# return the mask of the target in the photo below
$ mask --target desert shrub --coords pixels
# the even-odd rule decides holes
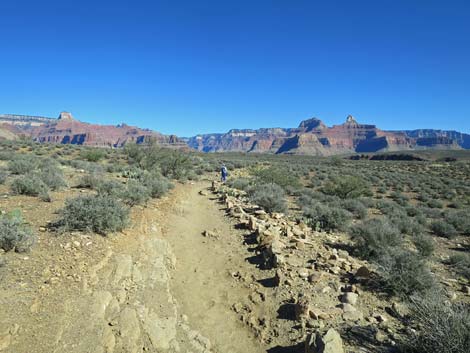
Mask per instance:
[[[129,180],[125,187],[119,195],[119,198],[126,204],[130,206],[139,205],[137,204],[142,204],[149,200],[151,196],[150,191],[147,187],[140,182],[136,180]]]
[[[281,187],[276,184],[261,184],[256,186],[250,190],[250,198],[252,202],[258,205],[263,208],[268,212],[287,212],[287,205],[284,191]]]
[[[369,184],[363,179],[359,177],[353,176],[344,176],[340,177],[336,177],[331,181],[327,182],[322,189],[325,194],[338,196],[343,199],[352,198],[356,198],[362,196],[372,196]]]
[[[314,202],[309,204],[303,208],[303,214],[306,219],[306,222],[313,228],[319,230],[331,231],[334,230],[345,230],[347,227],[352,217],[351,213],[348,212],[341,208],[335,207],[330,206],[316,202]]]
[[[62,229],[69,230],[91,231],[104,235],[109,232],[120,231],[128,224],[129,209],[116,199],[110,196],[96,195],[88,195],[66,200],[65,206],[60,212],[61,217],[58,224]]]
[[[30,249],[36,240],[36,237],[30,228],[26,226],[19,212],[13,212],[12,214],[0,215],[0,248],[5,251],[9,251],[13,250],[17,252],[24,252]]]
[[[381,276],[385,283],[388,290],[394,294],[405,298],[413,294],[420,294],[436,287],[436,282],[434,278],[422,257],[416,256],[416,254],[409,251],[398,249],[386,252],[388,253],[378,259]]]
[[[13,181],[11,185],[11,189],[13,193],[18,194],[33,196],[39,196],[41,200],[46,201],[51,201],[48,193],[49,189],[48,187],[41,179],[36,173],[30,173],[25,175],[18,177]]]
[[[419,254],[423,257],[427,257],[431,256],[434,251],[434,243],[433,238],[429,236],[421,233],[417,234],[413,240],[413,242]]]
[[[348,199],[341,202],[341,207],[345,209],[354,215],[354,217],[358,219],[362,219],[366,218],[367,214],[367,209],[362,202],[356,199]]]
[[[63,173],[55,163],[43,163],[40,167],[38,174],[39,177],[42,181],[45,184],[52,190],[57,190],[63,187],[67,186]]]
[[[430,228],[433,233],[439,236],[447,238],[452,238],[456,236],[457,232],[455,228],[452,224],[448,223],[445,221],[436,220],[431,223]]]
[[[81,177],[76,187],[80,188],[84,188],[97,189],[97,188],[102,182],[104,178],[103,174],[97,173],[88,173]]]
[[[408,340],[401,349],[405,352],[414,353],[427,353],[431,352],[448,353],[466,353],[470,352],[470,306],[465,303],[453,303],[449,302],[441,295],[434,294],[421,297],[412,297],[410,306],[411,312],[411,319],[418,329],[414,335],[410,336]]]
[[[406,206],[408,204],[409,198],[405,195],[400,192],[396,191],[394,192],[392,192],[390,196],[395,202],[402,206]]]
[[[124,169],[121,174],[123,177],[131,179],[137,179],[142,180],[147,172],[143,169],[133,166],[135,167],[127,168],[129,169]]]
[[[127,143],[124,147],[123,151],[127,158],[130,164],[140,165],[145,156],[145,152],[143,148],[134,143]]]
[[[388,217],[389,221],[394,224],[397,228],[402,234],[415,235],[419,234],[423,231],[423,227],[418,221],[403,214],[397,213],[398,214],[393,214]]]
[[[435,199],[430,199],[427,203],[428,207],[433,208],[439,208],[437,209],[443,208],[444,205],[442,201]]]
[[[432,208],[426,207],[422,207],[418,208],[420,209],[425,217],[435,219],[441,219],[442,217],[442,211],[439,209]]]
[[[187,179],[189,173],[193,168],[191,159],[189,155],[179,151],[154,147],[147,150],[145,154],[145,157],[141,163],[146,170],[153,170],[158,168],[163,176],[179,180]]]
[[[0,151],[0,160],[10,161],[11,160],[15,158],[15,154],[13,152],[9,151]]]
[[[286,191],[291,190],[291,191],[297,189],[301,187],[298,177],[294,176],[291,171],[290,171],[285,168],[277,166],[272,166],[267,168],[254,170],[253,174],[257,180],[257,183],[264,184],[277,184]]]
[[[2,170],[0,170],[0,184],[4,184],[8,176],[8,173],[6,171]]]
[[[376,259],[386,254],[395,247],[399,246],[402,242],[402,236],[397,228],[387,220],[379,218],[380,219],[371,219],[367,220],[362,223],[355,226],[351,229],[352,236],[356,244],[356,249],[361,256],[367,259]]]
[[[138,172],[134,174],[135,178],[132,179],[137,180],[143,184],[148,190],[152,198],[158,198],[162,196],[166,193],[173,188],[173,184],[157,170],[153,170],[150,172],[139,169],[138,171],[142,171],[143,172]]]
[[[123,191],[124,187],[121,183],[115,180],[102,180],[96,184],[95,189],[99,195],[105,195],[114,197],[118,197]]]
[[[454,267],[457,272],[464,276],[468,279],[470,279],[470,254],[460,253],[454,255],[450,257],[448,263],[453,267]]]
[[[444,217],[445,217],[446,222],[452,225],[455,229],[463,234],[470,234],[470,213],[469,209],[462,209],[464,210],[454,211],[450,211],[446,212]]]
[[[406,214],[410,217],[416,217],[422,215],[422,211],[418,208],[413,206],[408,206],[405,208]]]
[[[243,190],[246,191],[251,186],[252,182],[249,178],[235,178],[237,179],[233,179],[229,180],[227,184],[231,187],[239,190]]]
[[[16,155],[14,159],[9,161],[8,168],[12,174],[25,174],[35,170],[39,166],[39,162],[38,158],[31,155]]]
[[[402,210],[401,206],[398,205],[394,202],[387,200],[378,200],[376,203],[376,208],[381,211],[382,214],[387,215],[395,214],[400,213],[405,213]]]
[[[96,162],[102,159],[106,155],[106,151],[102,149],[96,148],[92,148],[94,149],[86,149],[81,151],[80,156],[83,159],[89,162]]]

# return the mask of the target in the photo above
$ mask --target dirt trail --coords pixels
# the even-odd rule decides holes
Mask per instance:
[[[173,249],[176,259],[176,267],[172,277],[171,285],[173,293],[179,304],[180,311],[188,316],[190,323],[196,328],[209,337],[216,352],[235,353],[235,352],[246,353],[265,352],[267,348],[262,346],[249,330],[240,320],[231,308],[233,304],[244,302],[252,292],[249,287],[242,286],[234,280],[234,274],[249,272],[253,268],[244,260],[249,255],[240,238],[218,207],[216,202],[206,195],[199,195],[198,190],[205,194],[208,183],[200,183],[194,186],[187,186],[180,192],[185,193],[176,207],[177,212],[173,213],[167,221],[167,227],[164,231],[164,235]],[[207,236],[202,236],[205,231],[212,232]]]
[[[267,350],[231,308],[233,304],[246,301],[251,289],[236,281],[232,275],[238,270],[247,271],[249,265],[245,262],[246,250],[215,201],[198,193],[209,186],[208,182],[178,186],[166,200],[151,204],[146,208],[134,212],[133,224],[126,234],[107,239],[83,238],[76,247],[65,244],[68,239],[60,238],[54,241],[65,243],[53,249],[42,244],[28,256],[35,261],[24,262],[24,269],[12,271],[2,267],[0,274],[0,352],[29,353],[54,353],[69,352],[86,353],[188,352],[223,353],[259,353]],[[21,259],[11,254],[14,267],[19,269]],[[215,237],[203,237],[203,230],[213,230]],[[85,241],[93,239],[94,244],[85,249]]]

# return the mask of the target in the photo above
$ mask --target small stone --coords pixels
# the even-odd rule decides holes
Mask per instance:
[[[9,347],[11,343],[11,336],[12,335],[8,334],[0,338],[0,351],[5,349]]]
[[[41,226],[40,228],[39,226],[39,231],[42,232],[46,232],[47,229],[46,228]]]
[[[375,338],[378,342],[382,343],[386,341],[387,339],[387,335],[381,331],[378,331],[375,336]]]
[[[359,311],[354,311],[350,312],[344,312],[342,316],[344,320],[351,321],[358,321],[363,319],[363,316],[361,312]]]
[[[351,292],[347,292],[343,294],[342,299],[341,299],[343,303],[347,303],[353,305],[357,304],[358,296],[356,293]]]
[[[357,278],[370,278],[371,273],[370,272],[368,268],[364,266],[362,266],[356,271],[355,276]]]
[[[76,247],[80,247],[81,245],[82,244],[78,241],[73,241],[73,245]]]
[[[311,283],[318,283],[322,278],[322,272],[318,272],[320,273],[315,273],[311,274],[308,278],[308,281]]]
[[[333,266],[335,267],[331,267],[329,270],[331,273],[336,275],[340,274],[341,270],[338,266]]]
[[[374,314],[375,319],[379,322],[381,323],[384,322],[388,321],[387,317],[382,314]]]
[[[300,270],[299,271],[299,277],[304,278],[302,279],[306,279],[309,275],[308,271],[306,269],[302,269]]]
[[[308,336],[305,342],[305,353],[344,353],[343,343],[341,337],[337,331],[331,328],[327,332],[324,336],[317,332]]]
[[[463,292],[467,295],[470,296],[470,286],[464,286],[463,288]]]

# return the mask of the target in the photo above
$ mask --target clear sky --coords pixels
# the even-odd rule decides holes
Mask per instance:
[[[71,111],[78,120],[111,124],[123,122],[183,136],[207,132],[222,132],[231,128],[294,127],[303,119],[316,116],[329,125],[342,123],[348,114],[354,115],[359,122],[373,123],[384,129],[440,128],[470,132],[470,1],[400,0],[339,1],[283,0],[99,1],[2,0],[0,5],[0,112],[57,117],[61,110]]]

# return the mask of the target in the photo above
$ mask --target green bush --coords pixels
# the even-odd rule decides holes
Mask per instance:
[[[142,163],[146,170],[152,170],[159,169],[163,176],[179,180],[183,180],[188,179],[188,177],[191,173],[193,167],[191,159],[189,155],[180,151],[166,149],[155,147],[145,150],[145,157]]]
[[[410,295],[417,294],[421,294],[437,286],[436,281],[422,258],[411,252],[403,250],[391,250],[386,255],[377,259],[379,264],[380,272],[381,276],[385,282],[387,289],[394,294],[406,298]]]
[[[461,253],[457,254],[450,257],[448,262],[451,266],[455,268],[456,271],[468,279],[470,279],[470,254]]]
[[[459,232],[466,235],[470,234],[470,209],[464,209],[462,210],[454,211],[450,211],[446,212],[445,217],[446,222],[450,224]]]
[[[280,212],[284,213],[287,212],[287,205],[284,191],[281,187],[276,184],[260,184],[262,185],[257,185],[250,190],[250,198],[252,202],[263,208],[268,212]]]
[[[444,205],[442,201],[436,199],[432,199],[427,202],[428,207],[432,208],[436,208],[440,209],[443,208]]]
[[[38,196],[44,201],[51,201],[48,193],[49,189],[48,187],[41,179],[36,173],[30,173],[25,175],[18,177],[12,182],[11,187],[12,192],[16,194],[20,194],[32,196]]]
[[[154,172],[145,175],[142,180],[143,184],[148,188],[151,198],[159,198],[166,194],[169,190],[173,188],[173,184],[166,178],[158,173]]]
[[[452,224],[448,223],[445,221],[433,221],[430,226],[432,232],[437,235],[443,237],[448,238],[452,238],[456,236],[457,232],[455,228]]]
[[[124,191],[124,187],[123,184],[115,180],[103,180],[101,181],[96,183],[95,189],[99,195],[105,195],[118,198],[117,197]]]
[[[120,231],[124,229],[128,222],[129,213],[129,209],[116,199],[110,196],[96,195],[89,195],[67,200],[64,207],[60,212],[61,218],[57,224],[66,230],[72,230],[91,231],[104,235],[109,232]]]
[[[362,196],[372,196],[370,185],[363,179],[359,177],[355,176],[343,176],[341,177],[336,177],[331,181],[327,182],[322,189],[322,193],[323,192],[328,195],[334,195],[339,197],[343,199],[352,198],[356,198]]]
[[[57,190],[63,187],[67,186],[63,173],[55,163],[44,163],[40,168],[38,175],[42,182],[48,186],[52,190]]]
[[[8,173],[2,170],[0,170],[0,184],[4,184],[7,179],[8,175]]]
[[[402,237],[398,229],[388,221],[380,218],[378,219],[369,219],[358,225],[354,226],[351,230],[352,237],[356,244],[356,249],[361,256],[367,259],[376,259],[388,253],[402,243]]]
[[[347,227],[352,217],[350,213],[340,208],[336,207],[331,207],[327,205],[316,202],[311,203],[303,208],[303,214],[306,219],[306,221],[313,229],[320,230],[330,231],[335,230],[345,230]]]
[[[34,244],[36,240],[36,237],[30,228],[25,225],[20,213],[16,213],[6,214],[8,215],[0,215],[0,248],[5,251],[9,251],[13,250],[17,252],[24,252],[30,249]]]
[[[80,154],[81,158],[89,162],[96,162],[100,160],[105,157],[106,153],[106,151],[102,149],[96,148],[92,148],[94,149],[89,149],[83,150]]]
[[[413,240],[413,242],[419,254],[423,257],[427,257],[431,256],[434,251],[434,242],[432,238],[430,236],[419,233]]]
[[[286,169],[279,166],[272,166],[267,168],[254,170],[252,173],[255,177],[258,183],[263,184],[276,184],[285,190],[283,191],[293,190],[297,189],[301,187],[298,177],[294,176],[293,173]]]
[[[463,303],[449,303],[443,296],[433,293],[423,297],[413,297],[411,306],[410,304],[412,322],[416,325],[418,329],[414,335],[410,336],[408,340],[401,349],[405,352],[414,353],[428,353],[432,352],[447,353],[466,353],[470,352],[470,308],[469,304]]]
[[[76,187],[81,188],[97,189],[102,182],[103,182],[104,176],[103,174],[99,173],[90,173],[81,177]]]
[[[126,205],[132,206],[145,203],[151,198],[150,191],[145,185],[136,180],[129,180],[126,186],[119,195],[119,197]]]
[[[38,158],[31,155],[16,155],[14,159],[9,161],[8,168],[12,174],[24,174],[29,173],[33,171],[38,167],[39,163]]]
[[[345,209],[354,215],[355,218],[359,219],[363,219],[367,217],[367,213],[368,213],[367,209],[362,202],[356,199],[346,199],[348,200],[343,200],[341,203],[341,207]]]
[[[241,190],[247,191],[252,184],[252,181],[248,178],[238,178],[234,179],[230,179],[227,184],[231,187],[236,189]]]

